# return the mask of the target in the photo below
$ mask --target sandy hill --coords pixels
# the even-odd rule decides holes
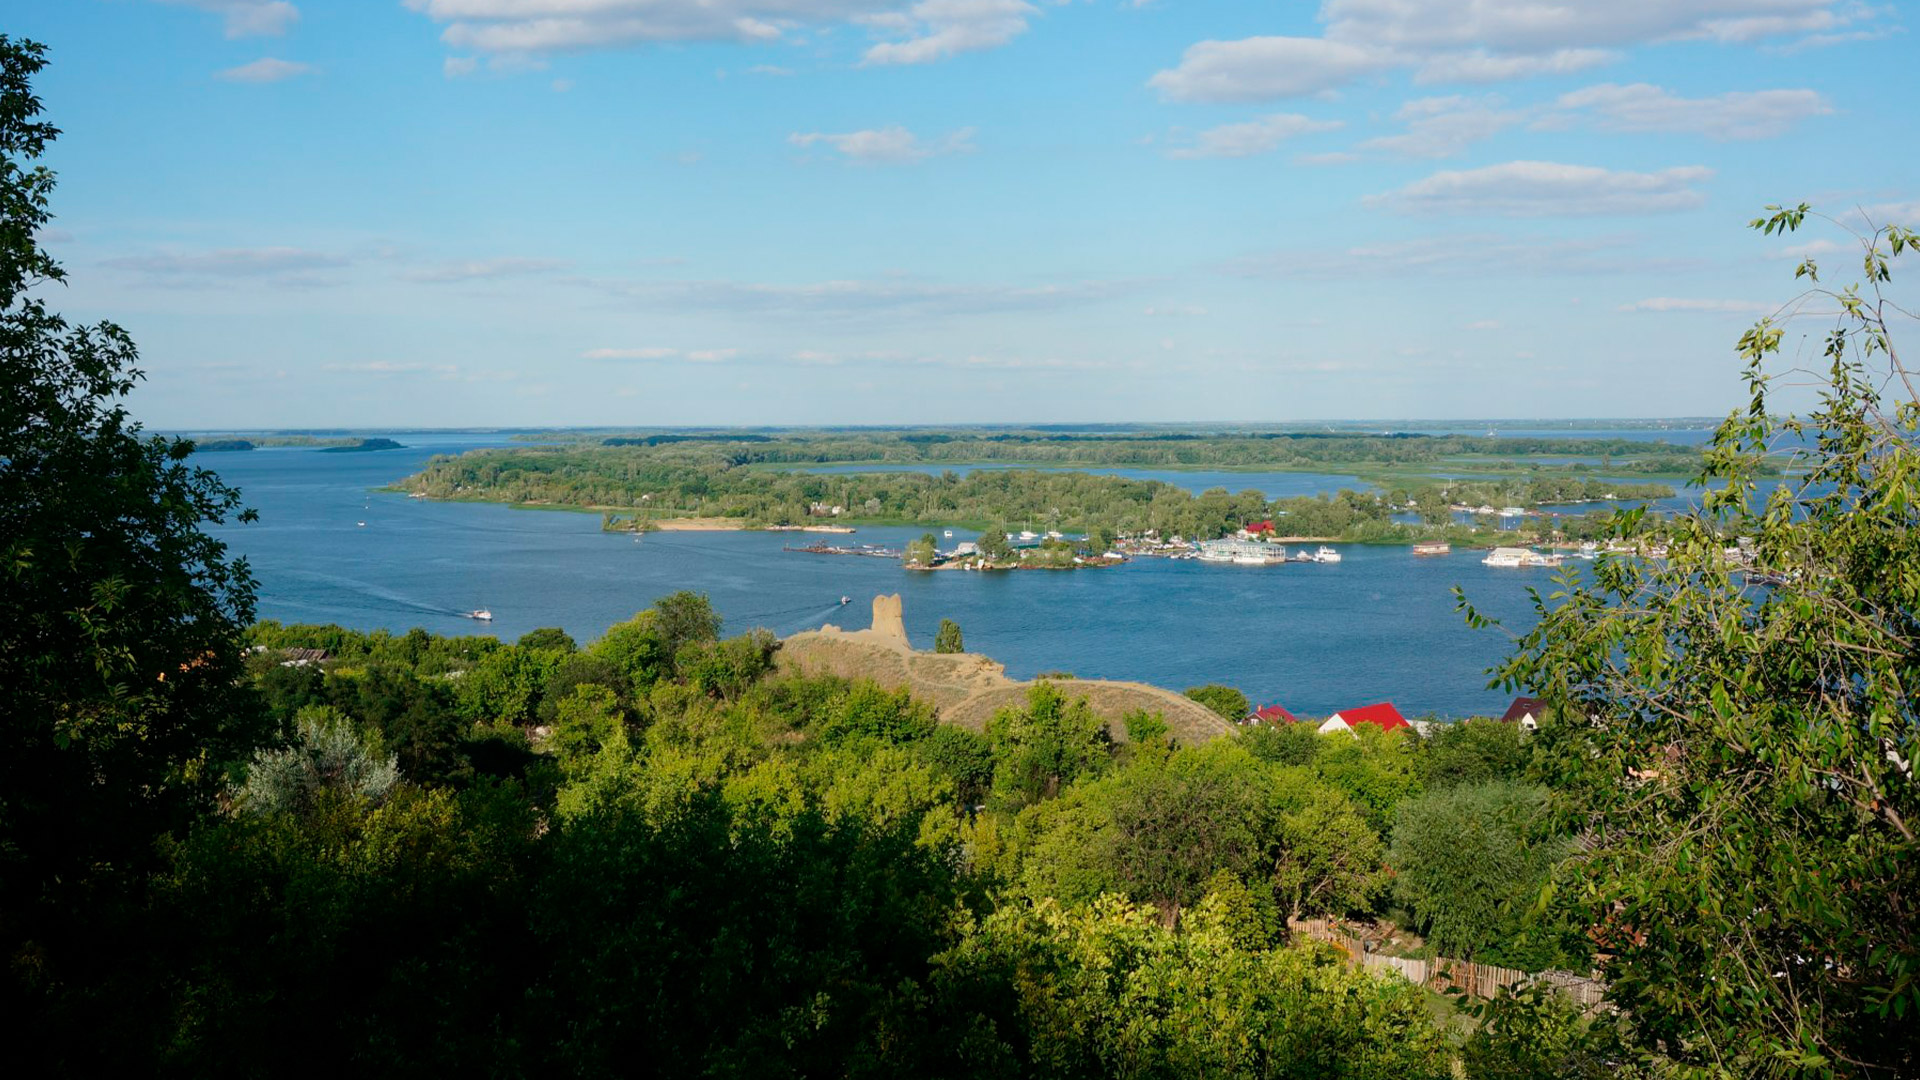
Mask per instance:
[[[1023,703],[1031,683],[1008,679],[1003,665],[978,654],[939,654],[914,650],[905,632],[899,595],[875,597],[871,629],[849,631],[830,625],[787,638],[778,656],[781,667],[811,674],[832,674],[847,678],[868,678],[888,688],[908,687],[915,696],[934,705],[942,721],[980,731],[994,711],[1006,705]],[[1117,741],[1126,738],[1119,719],[1136,708],[1162,713],[1179,743],[1193,745],[1231,732],[1232,727],[1211,710],[1175,692],[1141,683],[1100,680],[1071,680],[1056,684],[1071,697],[1086,699],[1095,712],[1109,721],[1109,729]]]

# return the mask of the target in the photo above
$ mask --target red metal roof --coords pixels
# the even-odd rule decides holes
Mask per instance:
[[[1246,532],[1254,534],[1272,532],[1275,530],[1273,524],[1269,519],[1251,523],[1245,526]]]
[[[1412,727],[1391,702],[1383,702],[1348,710],[1341,710],[1338,714],[1350,727],[1363,723],[1375,724],[1384,730]]]
[[[1267,705],[1256,708],[1249,719],[1273,723],[1292,723],[1297,722],[1297,718],[1282,706],[1278,705]]]

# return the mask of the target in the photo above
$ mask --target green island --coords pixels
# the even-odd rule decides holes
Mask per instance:
[[[906,430],[885,432],[681,433],[602,437],[597,444],[496,448],[437,458],[393,488],[433,498],[600,511],[607,529],[645,530],[664,527],[829,528],[858,524],[955,525],[989,531],[1074,532],[1092,540],[1150,535],[1202,540],[1227,536],[1253,522],[1272,521],[1280,534],[1359,543],[1492,542],[1519,536],[1581,540],[1602,534],[1609,502],[1669,498],[1675,489],[1655,479],[1629,481],[1614,474],[1672,478],[1692,475],[1702,465],[1699,448],[1620,440],[1351,435],[1308,433],[1054,434],[1026,431],[954,433]],[[1225,468],[1332,471],[1375,483],[1375,489],[1269,500],[1257,491],[1216,488],[1197,494],[1169,482],[1073,471],[1078,468]],[[1496,515],[1459,523],[1455,512],[1585,504],[1595,509],[1585,516],[1528,516],[1521,530],[1501,529]],[[897,468],[986,463],[1043,466],[924,472]],[[804,471],[827,466],[889,465],[893,471]]]
[[[404,448],[404,444],[385,437],[367,437],[300,435],[256,435],[244,437],[221,437],[199,438],[193,440],[194,450],[199,453],[242,452],[263,448],[314,448],[325,452],[340,453],[365,452]]]

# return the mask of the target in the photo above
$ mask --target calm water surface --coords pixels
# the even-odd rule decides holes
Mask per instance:
[[[1345,546],[1342,564],[1238,567],[1144,559],[1110,569],[1070,572],[907,574],[893,561],[784,552],[795,533],[656,533],[640,539],[600,532],[598,515],[432,502],[370,491],[418,469],[431,455],[506,443],[504,435],[391,433],[407,449],[349,455],[288,448],[198,457],[242,489],[260,523],[219,530],[259,577],[261,617],[403,631],[416,625],[444,635],[483,632],[509,640],[539,626],[561,626],[583,643],[667,593],[685,588],[708,594],[732,632],[759,624],[784,635],[830,622],[864,627],[872,595],[901,592],[909,634],[927,648],[942,617],[960,622],[970,649],[1002,661],[1016,679],[1058,669],[1088,677],[1129,678],[1177,688],[1219,680],[1255,697],[1313,715],[1389,698],[1410,714],[1474,715],[1503,709],[1508,695],[1487,689],[1484,671],[1506,652],[1503,633],[1465,629],[1448,590],[1458,583],[1483,610],[1520,629],[1531,623],[1526,586],[1547,587],[1549,571],[1491,570],[1471,552],[1417,560],[1404,548]],[[1297,495],[1352,486],[1351,478],[1293,473],[1227,473],[1225,486]],[[873,528],[842,540],[902,545],[924,529]],[[457,615],[481,606],[495,613],[490,626]],[[1211,475],[1168,471],[1198,487],[1215,486]]]

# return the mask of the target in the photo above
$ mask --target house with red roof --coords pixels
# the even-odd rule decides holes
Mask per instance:
[[[1344,730],[1351,733],[1358,724],[1372,724],[1386,731],[1412,728],[1410,722],[1388,701],[1336,712],[1318,728],[1323,733]]]
[[[1264,520],[1247,524],[1243,530],[1250,535],[1270,534],[1275,531],[1273,523],[1269,520]]]
[[[1526,731],[1532,731],[1536,729],[1540,718],[1544,715],[1544,703],[1541,699],[1530,697],[1516,697],[1500,720],[1504,722],[1517,723]]]
[[[1241,722],[1246,725],[1261,723],[1277,726],[1297,722],[1298,718],[1278,704],[1258,707]]]

